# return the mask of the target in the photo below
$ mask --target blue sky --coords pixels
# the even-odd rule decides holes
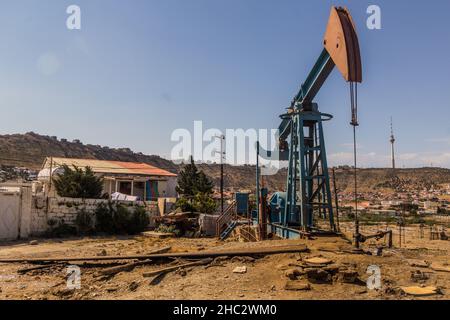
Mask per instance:
[[[366,167],[389,167],[389,118],[393,116],[397,142],[398,166],[414,167],[434,165],[450,168],[450,34],[448,23],[449,0],[419,1],[358,1],[192,0],[137,0],[133,1],[117,0],[39,0],[9,0],[0,4],[0,107],[3,115],[0,120],[0,134],[23,133],[29,131],[115,147],[129,147],[136,151],[168,157],[174,144],[170,139],[172,131],[178,128],[193,129],[193,120],[202,120],[205,128],[277,128],[280,115],[291,101],[322,49],[322,40],[331,4],[348,6],[357,25],[362,53],[364,81],[359,90],[360,126],[358,130],[360,164]],[[315,99],[322,111],[333,114],[335,118],[324,127],[330,164],[351,164],[352,158],[348,87],[336,69]],[[66,29],[66,8],[72,4],[80,5],[82,15],[82,30]],[[382,15],[382,30],[366,29],[367,7],[371,4],[380,5]]]

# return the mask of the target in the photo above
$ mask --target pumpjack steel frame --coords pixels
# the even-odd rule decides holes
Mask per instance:
[[[288,227],[290,223],[299,220],[300,226],[304,229],[311,230],[314,226],[314,213],[316,208],[323,219],[328,217],[332,231],[336,231],[333,212],[331,192],[323,130],[323,121],[327,121],[331,119],[331,115],[318,112],[316,104],[313,104],[312,110],[295,112],[288,115],[291,126],[287,182],[286,204],[285,208],[283,226]]]
[[[315,212],[329,220],[331,230],[336,233],[336,227],[334,219],[330,184],[323,127],[323,122],[333,119],[331,115],[319,112],[317,104],[313,100],[334,68],[337,67],[344,78],[351,86],[355,83],[362,82],[362,70],[359,44],[353,20],[348,10],[341,7],[332,7],[323,43],[324,48],[305,81],[301,86],[299,91],[292,101],[287,113],[279,117],[283,120],[279,127],[279,160],[288,160],[288,168],[286,196],[283,219],[279,225],[272,225],[277,233],[289,234],[294,230],[291,226],[297,224],[305,231],[313,230]]]
[[[282,122],[279,127],[280,137],[280,145],[286,148],[280,150],[280,158],[288,158],[288,166],[286,204],[285,208],[283,226],[288,227],[291,222],[299,222],[301,227],[305,230],[311,230],[314,225],[314,212],[316,208],[321,216],[329,219],[331,229],[336,230],[334,220],[330,185],[323,128],[323,122],[333,119],[331,115],[319,112],[317,104],[312,101],[333,69],[335,65],[325,48],[318,59],[310,73],[292,102],[287,114],[280,116]],[[285,143],[289,137],[289,145]]]

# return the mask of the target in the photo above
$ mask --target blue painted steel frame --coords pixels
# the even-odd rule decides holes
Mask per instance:
[[[291,222],[300,222],[300,226],[305,229],[309,229],[313,227],[314,222],[313,218],[315,206],[320,208],[320,212],[328,215],[331,229],[335,229],[331,196],[331,192],[322,122],[331,119],[333,116],[317,112],[317,106],[315,111],[301,111],[291,115],[290,153],[289,158],[287,185],[286,204],[284,215],[283,227],[287,228]],[[312,136],[305,137],[304,128],[308,128]],[[297,182],[299,182],[299,192],[297,197]],[[299,208],[299,219],[294,219],[298,215],[297,205]],[[314,198],[318,198],[318,202],[314,203]],[[321,172],[316,174],[310,170]],[[310,141],[309,146],[307,141]]]
[[[301,86],[300,90],[294,98],[291,104],[291,108],[299,110],[302,109],[309,110],[313,100],[326,80],[329,75],[335,67],[334,63],[326,49],[323,50],[308,76],[306,80]],[[291,128],[290,127],[292,123],[288,116],[282,120],[282,122],[279,127],[280,140],[285,140],[291,132]]]
[[[314,206],[318,206],[320,213],[328,214],[331,228],[335,229],[327,163],[322,121],[331,119],[332,116],[318,112],[317,106],[312,101],[335,66],[333,60],[324,48],[305,81],[291,103],[290,112],[281,116],[282,122],[279,127],[280,142],[285,141],[290,135],[286,202],[282,226],[285,230],[293,222],[299,224],[305,229],[311,228],[314,224],[313,217]],[[304,129],[309,129],[309,136],[305,137]],[[313,203],[316,196],[319,200],[317,204]],[[316,170],[322,174],[313,175]],[[290,231],[281,232],[289,235]]]
[[[275,234],[280,237],[286,239],[300,239],[301,235],[300,230],[298,230],[290,228],[277,224],[268,224],[268,232],[271,233]]]

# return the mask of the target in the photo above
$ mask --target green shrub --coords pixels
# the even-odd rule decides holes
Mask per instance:
[[[115,214],[115,209],[112,203],[108,201],[108,204],[100,203],[97,207],[94,213],[96,218],[95,231],[110,234],[115,234],[114,218]]]
[[[75,220],[75,224],[79,233],[82,234],[89,234],[93,232],[94,230],[94,223],[93,214],[89,212],[88,212],[84,209],[83,209],[78,212]]]
[[[47,237],[54,238],[60,238],[72,236],[77,235],[77,230],[75,227],[67,225],[64,221],[63,219],[58,220],[53,218],[48,220],[49,230],[47,230],[46,235]]]
[[[216,209],[216,202],[208,195],[210,194],[201,193],[197,193],[194,198],[193,204],[195,209],[197,212],[206,213],[214,213]]]
[[[122,205],[117,205],[115,215],[114,217],[115,231],[116,234],[126,234],[128,233],[128,229],[130,225],[131,219],[131,213],[127,208]]]
[[[143,207],[129,208],[123,205],[119,204],[116,205],[110,202],[106,205],[100,203],[95,212],[96,220],[95,231],[110,234],[136,234],[145,230],[149,223],[149,218],[144,208]]]
[[[177,208],[181,209],[182,212],[191,212],[195,211],[195,208],[191,202],[187,197],[183,196],[177,200],[175,204],[175,208]]]
[[[184,212],[191,212],[210,213],[214,213],[216,209],[217,205],[213,198],[211,198],[210,194],[204,193],[198,193],[191,199],[186,198],[188,197],[183,196],[179,198],[175,204],[175,208],[179,208]]]
[[[150,222],[149,217],[145,210],[145,208],[141,207],[136,207],[134,211],[132,212],[131,219],[128,229],[128,233],[132,234],[136,234],[141,232],[145,230],[149,224]]]
[[[164,233],[172,233],[178,236],[182,233],[181,232],[175,225],[170,225],[160,224],[155,230],[155,232]]]

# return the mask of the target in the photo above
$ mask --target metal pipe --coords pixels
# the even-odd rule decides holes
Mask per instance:
[[[333,180],[333,184],[335,199],[336,210],[336,214],[337,230],[340,231],[339,213],[339,207],[338,198],[336,181],[335,174],[335,169],[333,166],[332,170]]]

